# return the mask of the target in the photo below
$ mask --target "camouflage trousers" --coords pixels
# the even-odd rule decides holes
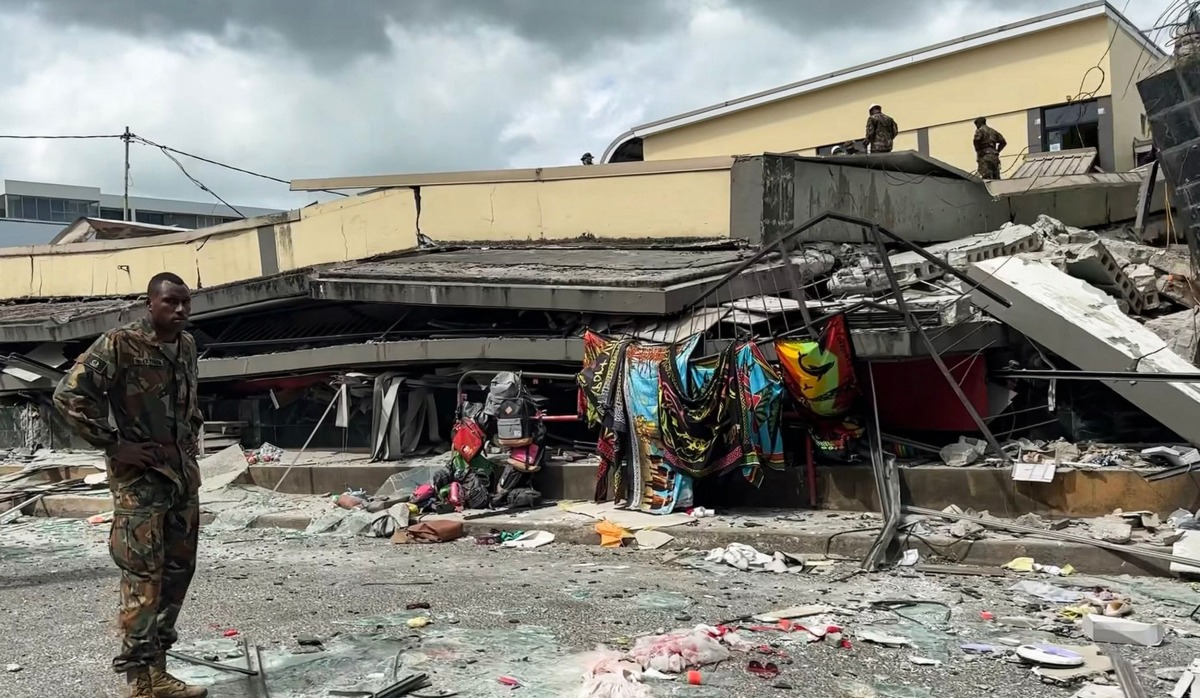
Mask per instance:
[[[114,515],[110,537],[110,554],[121,572],[119,623],[123,633],[122,651],[113,661],[113,670],[122,673],[151,665],[177,641],[176,622],[195,570],[199,522],[199,506],[197,493],[184,494],[173,482],[153,471],[148,471],[128,484],[123,483],[114,490]]]
[[[978,175],[985,180],[994,180],[1000,178],[1000,168],[1001,162],[998,154],[993,153],[977,156]]]

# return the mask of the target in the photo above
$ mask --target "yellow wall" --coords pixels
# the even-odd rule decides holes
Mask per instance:
[[[929,156],[969,172],[976,172],[977,164],[973,144],[975,128],[973,119],[932,127],[928,129]],[[988,116],[988,125],[1001,132],[1008,144],[1001,156],[1001,173],[1014,171],[1014,162],[1019,161],[1028,149],[1027,112],[1021,111],[1003,115]]]
[[[1148,127],[1144,127],[1145,110],[1136,85],[1137,80],[1146,75],[1160,61],[1124,32],[1117,31],[1114,24],[1110,23],[1109,32],[1113,39],[1109,57],[1111,67],[1106,78],[1105,92],[1111,92],[1113,105],[1113,122],[1115,165],[1118,170],[1127,170],[1134,167],[1133,140],[1150,137]]]
[[[361,196],[352,196],[300,210],[300,220],[278,229],[276,233],[277,256],[281,271],[308,267],[318,264],[348,261],[416,248],[417,214],[415,198],[411,189],[391,189]]]
[[[212,233],[197,231],[148,239],[0,249],[0,299],[132,295],[143,292],[148,279],[164,269],[178,274],[194,288],[209,287],[263,276],[259,226],[271,229],[279,272],[415,249],[418,229],[440,242],[549,240],[575,238],[587,233],[600,238],[655,238],[728,236],[730,224],[730,169],[703,169],[653,174],[491,184],[474,183],[421,186],[420,214],[413,188],[399,188],[345,198],[301,209],[291,222],[273,223],[263,218],[219,227]]]
[[[420,230],[439,242],[556,239],[574,238],[587,234],[603,238],[653,237],[658,238],[728,236],[730,221],[730,171],[720,170],[588,179],[494,184],[458,184],[421,187]]]
[[[817,147],[863,137],[868,105],[878,101],[904,132],[895,149],[916,149],[915,131],[922,127],[930,128],[930,155],[967,169],[976,168],[970,142],[971,121],[982,114],[1007,136],[1011,154],[1028,144],[1024,114],[1027,109],[1060,103],[1080,90],[1079,81],[1089,67],[1102,62],[1111,35],[1109,19],[1101,16],[856,80],[645,137],[644,152],[647,160],[762,152],[785,152]],[[1097,94],[1108,94],[1107,78]],[[934,131],[940,133],[935,147]]]

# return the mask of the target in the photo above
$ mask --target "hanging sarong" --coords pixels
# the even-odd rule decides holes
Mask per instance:
[[[662,438],[659,421],[659,378],[661,365],[670,358],[680,372],[686,371],[690,357],[699,339],[697,335],[684,342],[673,355],[670,346],[634,343],[626,350],[625,377],[625,398],[629,421],[630,453],[627,483],[628,507],[658,514],[670,513],[673,509],[692,506],[692,478],[671,468],[663,462]]]
[[[762,483],[761,465],[781,471],[785,464],[782,434],[782,421],[783,389],[780,376],[769,363],[756,342],[747,342],[737,348],[732,364],[735,380],[731,386],[731,398],[735,401],[742,440],[742,471],[747,480],[757,487]]]
[[[852,345],[844,315],[836,315],[826,324],[818,341],[791,339],[776,339],[775,347],[785,385],[800,407],[812,417],[822,419],[839,416],[848,411],[857,397],[859,390],[854,372]]]
[[[605,501],[608,496],[609,472],[620,462],[624,441],[617,431],[625,429],[624,400],[620,398],[624,391],[622,377],[628,340],[611,340],[589,330],[584,333],[584,366],[577,376],[577,383],[579,387],[579,411],[590,427],[599,427],[600,431],[597,442],[597,451],[600,461],[597,470],[594,497],[596,501]]]
[[[699,363],[692,370],[675,362],[664,362],[659,379],[659,415],[663,446],[663,459],[669,466],[694,478],[724,472],[741,462],[743,439],[739,437],[736,404],[731,404],[733,345],[714,359]]]

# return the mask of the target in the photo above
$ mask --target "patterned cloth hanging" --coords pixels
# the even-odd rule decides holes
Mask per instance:
[[[693,482],[690,476],[672,468],[663,461],[663,442],[659,419],[659,379],[662,366],[669,360],[680,373],[687,371],[690,358],[699,340],[698,334],[687,340],[673,350],[672,346],[634,343],[626,350],[625,383],[631,447],[627,481],[628,507],[658,514],[670,513],[673,509],[690,507],[693,500]]]
[[[813,418],[822,419],[844,415],[850,408],[860,393],[853,366],[853,354],[850,336],[844,315],[837,315],[830,319],[821,332],[819,340],[779,339],[775,342],[776,353],[780,363],[784,384],[799,406]]]
[[[673,468],[696,478],[726,471],[741,462],[743,454],[736,401],[731,403],[731,390],[735,388],[731,367],[734,350],[732,346],[711,360],[700,362],[692,368],[665,361],[659,377],[659,417],[662,436],[664,461]]]
[[[626,428],[624,401],[624,371],[626,351],[630,344],[630,340],[612,340],[589,330],[583,335],[584,351],[584,366],[577,376],[579,391],[579,411],[589,426],[601,430],[596,444],[600,462],[598,467],[594,495],[596,501],[605,501],[608,497],[609,472],[620,462],[626,441],[621,434]]]
[[[737,348],[731,365],[735,376],[730,393],[736,405],[742,443],[742,471],[747,480],[757,487],[763,480],[761,466],[781,471],[785,465],[782,432],[783,385],[779,374],[770,364],[756,342],[747,342]]]

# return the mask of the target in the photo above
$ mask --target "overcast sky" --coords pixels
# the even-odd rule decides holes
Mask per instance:
[[[763,89],[1073,5],[1077,0],[498,0],[0,0],[0,134],[116,134],[126,126],[149,140],[285,179],[311,177],[574,164],[585,150],[599,156],[610,141],[631,126]],[[0,177],[121,189],[120,141],[0,141]],[[280,185],[184,160],[190,173],[232,203],[291,208],[315,198]],[[134,145],[132,155],[132,193],[210,201],[156,149]],[[1172,0],[1114,0],[1136,25],[1151,28]]]

